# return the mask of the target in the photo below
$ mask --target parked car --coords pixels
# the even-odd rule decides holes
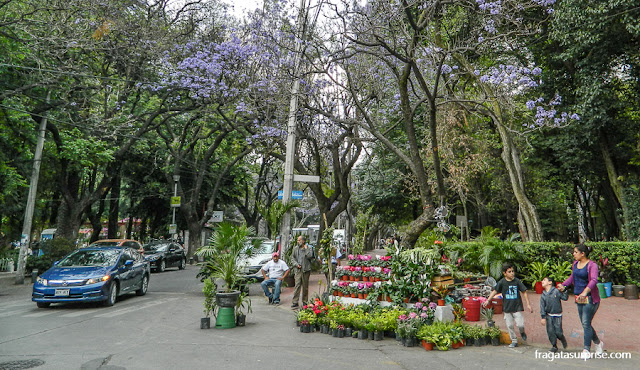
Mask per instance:
[[[253,280],[260,282],[264,280],[264,278],[260,270],[266,263],[272,259],[272,254],[274,251],[274,240],[263,240],[261,243],[259,248],[253,256],[245,258],[238,262],[241,267],[242,265],[242,276],[243,280]]]
[[[117,297],[132,292],[140,296],[145,295],[148,288],[150,273],[150,268],[149,264],[138,251],[132,248],[115,246],[101,247],[91,246],[75,250],[55,263],[54,266],[39,276],[33,286],[32,299],[41,308],[47,308],[51,303],[88,302],[104,301],[105,306],[112,306],[116,301]]]
[[[94,242],[89,245],[89,247],[105,247],[109,246],[126,247],[132,248],[139,252],[139,253],[144,254],[144,251],[141,243],[135,240],[131,239],[105,239],[99,240]]]
[[[170,241],[161,241],[156,241],[143,245],[144,253],[144,258],[150,263],[150,267],[157,272],[163,272],[168,267],[177,267],[181,270],[185,269],[186,265],[186,254],[184,248],[177,243]]]

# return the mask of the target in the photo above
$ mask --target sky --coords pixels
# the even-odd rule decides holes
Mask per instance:
[[[234,15],[239,16],[243,14],[245,10],[255,10],[258,6],[262,6],[264,0],[222,0],[226,3],[234,6]]]

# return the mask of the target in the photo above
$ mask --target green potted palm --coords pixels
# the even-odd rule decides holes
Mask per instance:
[[[203,258],[205,263],[199,275],[216,282],[216,304],[219,309],[216,322],[216,328],[231,328],[236,326],[236,308],[241,293],[240,289],[242,284],[241,275],[242,267],[239,262],[242,257],[254,255],[257,244],[247,243],[248,239],[253,230],[245,225],[237,226],[227,223],[221,223],[210,238],[209,244],[198,249],[196,255]]]

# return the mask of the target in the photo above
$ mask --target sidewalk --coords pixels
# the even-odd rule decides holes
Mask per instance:
[[[599,337],[605,344],[605,349],[610,352],[639,352],[637,328],[640,327],[640,300],[628,300],[622,297],[610,297],[602,300],[598,311],[593,320],[593,326]],[[529,291],[528,296],[534,313],[525,311],[525,326],[528,339],[527,345],[547,350],[550,346],[545,327],[541,323],[539,304],[540,296],[533,291]],[[568,349],[575,350],[583,349],[583,330],[578,318],[577,307],[571,295],[568,302],[563,302],[563,329],[568,342]],[[323,273],[311,274],[309,285],[309,294],[310,300],[316,295],[320,294],[326,290],[326,280]],[[280,309],[292,311],[291,306],[294,287],[282,288]],[[494,319],[497,326],[506,332],[506,325],[502,314],[495,314]],[[464,322],[468,324],[479,324],[484,325],[484,321],[476,322]],[[262,293],[261,298],[266,299]],[[595,350],[594,345],[591,350]]]

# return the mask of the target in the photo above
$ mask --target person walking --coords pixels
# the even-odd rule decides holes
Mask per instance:
[[[526,342],[527,338],[525,331],[525,324],[524,320],[522,296],[524,297],[529,311],[533,313],[527,293],[527,288],[515,275],[515,271],[514,267],[511,263],[507,262],[502,265],[503,278],[499,280],[495,287],[483,305],[486,308],[493,297],[499,293],[503,295],[503,309],[504,317],[511,341],[510,348],[517,347],[518,344],[514,324],[518,327],[522,340]]]
[[[567,291],[561,292],[555,287],[555,281],[550,277],[545,277],[542,281],[542,285],[544,290],[540,299],[540,306],[541,324],[546,327],[549,340],[552,345],[550,352],[557,352],[557,340],[560,340],[563,346],[563,350],[567,348],[567,341],[563,333],[562,324],[562,300],[566,301],[568,297]]]
[[[598,310],[600,302],[599,292],[597,288],[597,282],[599,274],[598,264],[588,258],[593,248],[583,244],[579,244],[574,247],[573,253],[574,261],[571,275],[559,287],[560,291],[564,291],[566,287],[573,286],[579,316],[583,329],[583,342],[584,348],[581,356],[585,361],[591,358],[591,343],[593,342],[596,347],[595,354],[602,354],[604,349],[604,343],[599,339],[595,330],[592,325],[593,318]]]
[[[309,288],[309,281],[311,270],[311,264],[314,257],[313,248],[306,244],[306,238],[303,234],[297,237],[297,243],[292,252],[291,259],[293,267],[295,283],[294,295],[293,295],[291,308],[295,309],[299,307],[300,290],[302,290],[302,304],[304,305],[308,302]]]

